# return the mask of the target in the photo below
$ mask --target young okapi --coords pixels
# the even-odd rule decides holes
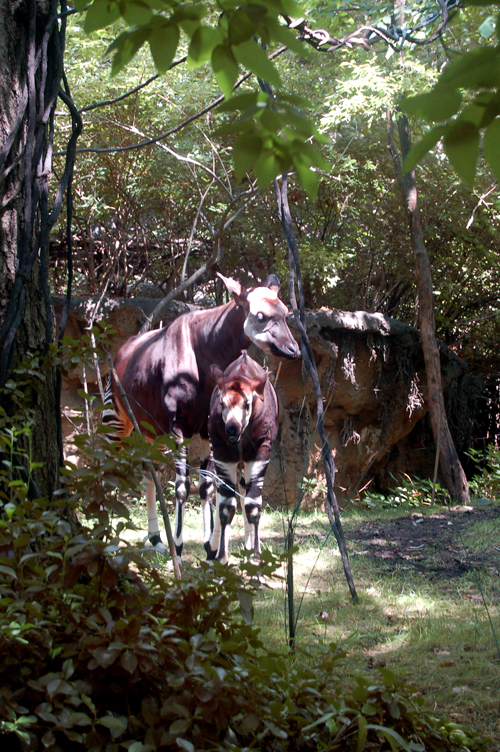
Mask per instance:
[[[276,275],[271,275],[261,287],[246,289],[238,282],[219,275],[234,298],[230,303],[210,309],[191,312],[180,316],[169,327],[134,336],[121,347],[115,359],[115,368],[136,419],[147,438],[155,438],[142,423],[146,422],[156,429],[158,435],[173,434],[178,448],[175,459],[176,475],[176,515],[173,532],[177,555],[181,556],[183,544],[183,511],[190,487],[186,445],[182,442],[199,433],[202,445],[200,491],[204,523],[204,546],[208,553],[212,525],[211,508],[212,485],[209,472],[210,450],[207,425],[210,400],[214,385],[210,368],[214,363],[223,370],[252,342],[264,352],[290,359],[299,358],[300,350],[286,323],[287,307],[278,299],[279,283]],[[114,429],[117,438],[131,434],[133,426],[127,415],[117,386],[111,377],[105,402],[113,405],[103,412],[103,422]],[[154,484],[147,475],[146,492],[148,516],[148,537],[154,547],[164,549],[160,539]]]
[[[207,558],[215,558],[225,564],[228,560],[228,540],[231,525],[237,505],[236,496],[239,495],[245,526],[245,548],[253,551],[256,557],[260,555],[259,523],[262,504],[262,488],[266,471],[271,455],[271,446],[278,432],[278,399],[265,371],[244,352],[223,371],[217,366],[211,367],[216,385],[211,398],[208,429],[216,471],[216,515]],[[242,469],[241,484],[246,492],[244,497],[237,492],[237,476],[240,465]]]

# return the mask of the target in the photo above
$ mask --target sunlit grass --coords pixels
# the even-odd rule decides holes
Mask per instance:
[[[370,558],[358,543],[349,544],[350,564],[359,599],[356,605],[352,602],[335,540],[325,514],[301,512],[294,520],[294,542],[298,548],[294,556],[294,606],[297,646],[310,646],[320,642],[334,643],[347,652],[342,667],[347,682],[357,671],[370,672],[383,664],[403,676],[425,700],[426,707],[459,723],[465,723],[494,738],[492,750],[500,748],[500,724],[498,713],[500,690],[500,665],[496,639],[500,639],[500,585],[497,574],[484,568],[476,568],[458,577],[431,578],[411,566],[388,566],[383,560]],[[285,572],[284,568],[262,589],[254,604],[255,620],[266,648],[286,650],[290,631]],[[453,546],[467,557],[467,552],[491,551],[492,541],[499,541],[497,520],[471,521],[471,525],[453,537]],[[201,509],[195,501],[186,507],[183,567],[186,572],[204,558]],[[282,553],[289,522],[287,516],[278,511],[266,510],[261,519],[262,545],[277,554]],[[405,514],[403,509],[365,512],[353,506],[344,513],[343,523],[346,530],[358,527],[368,520],[386,521]],[[243,517],[239,509],[232,525],[230,551],[236,551],[243,545]],[[147,533],[145,507],[133,511],[138,541]],[[445,510],[435,508],[426,511],[431,514]]]

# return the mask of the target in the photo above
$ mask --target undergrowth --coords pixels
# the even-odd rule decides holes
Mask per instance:
[[[345,654],[338,644],[323,644],[320,639],[293,652],[275,649],[263,640],[251,617],[263,576],[269,581],[282,559],[267,551],[259,566],[242,557],[235,567],[199,562],[178,581],[136,546],[129,545],[122,535],[132,524],[122,493],[138,497],[144,457],[159,460],[164,437],[151,446],[135,435],[121,447],[103,447],[93,436],[78,438],[80,451],[88,455],[85,468],[65,467],[60,495],[55,499],[29,499],[28,483],[10,466],[0,478],[0,739],[3,751],[44,749],[67,752],[75,750],[148,752],[152,750],[265,750],[271,752],[322,750],[403,750],[410,752],[486,749],[486,742],[468,730],[424,710],[416,690],[384,666],[375,675],[359,672],[347,682],[340,667]],[[17,456],[17,434],[5,413],[1,415],[4,456]]]

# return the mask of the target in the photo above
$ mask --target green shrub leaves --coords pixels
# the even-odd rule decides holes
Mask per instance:
[[[500,181],[500,74],[500,45],[496,44],[477,48],[455,59],[446,66],[432,90],[424,94],[407,98],[400,102],[400,109],[408,114],[430,123],[443,123],[433,129],[418,143],[412,149],[403,166],[404,171],[411,170],[442,137],[443,147],[452,165],[460,177],[472,188],[475,179],[477,160],[482,144],[484,156],[496,179]],[[477,2],[470,0],[470,4],[490,5],[490,2]],[[500,15],[496,21],[497,36],[500,28]]]
[[[129,64],[139,49],[148,43],[158,73],[167,73],[185,36],[188,48],[187,64],[190,69],[210,62],[214,76],[226,100],[230,98],[240,76],[247,71],[276,90],[276,99],[259,100],[259,109],[246,109],[232,125],[232,132],[236,137],[234,152],[235,171],[240,181],[249,170],[255,170],[259,186],[263,188],[282,172],[294,169],[303,187],[311,198],[316,197],[318,180],[314,168],[327,167],[319,154],[305,139],[319,138],[315,127],[297,107],[293,109],[281,106],[284,96],[282,89],[283,83],[275,65],[266,52],[267,44],[284,44],[303,55],[303,45],[285,23],[284,17],[300,15],[298,6],[291,0],[256,0],[248,4],[222,0],[217,14],[208,3],[187,3],[146,0],[94,0],[86,11],[84,27],[87,34],[123,21],[127,28],[116,27],[119,32],[107,50],[113,54],[111,74],[116,74]],[[306,153],[299,155],[301,148],[307,146]],[[84,10],[84,4],[77,2],[77,8]]]

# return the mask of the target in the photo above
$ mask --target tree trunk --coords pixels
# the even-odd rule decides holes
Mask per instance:
[[[31,373],[14,372],[14,380],[27,382],[30,397],[23,420],[25,427],[31,423],[31,439],[27,433],[17,449],[25,467],[24,477],[30,478],[30,496],[51,496],[58,482],[60,451],[58,439],[59,406],[55,368],[40,366],[55,335],[47,272],[48,234],[50,225],[48,207],[48,183],[51,167],[53,116],[61,79],[64,44],[64,26],[60,26],[57,19],[60,3],[56,0],[0,0],[0,338],[0,395],[3,423],[16,425],[16,403],[4,389],[13,374],[13,368],[32,368]],[[44,464],[31,472],[25,453],[31,454],[30,461]]]
[[[419,213],[417,188],[414,169],[410,173],[401,174],[401,163],[394,138],[392,119],[388,111],[387,118],[389,146],[402,196],[408,216],[416,269],[416,273],[420,330],[426,371],[430,420],[436,447],[441,475],[452,499],[460,503],[467,503],[469,499],[469,489],[467,480],[459,459],[449,428],[445,408],[441,376],[440,356],[435,334],[435,323],[432,278],[430,261],[425,245]],[[401,116],[398,120],[398,128],[403,162],[411,148],[409,125],[406,116]]]

